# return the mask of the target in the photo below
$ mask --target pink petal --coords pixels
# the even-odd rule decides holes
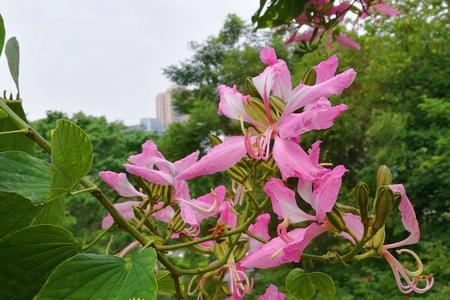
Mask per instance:
[[[228,169],[238,162],[246,153],[246,149],[243,136],[234,136],[227,138],[220,144],[210,149],[207,154],[177,176],[178,179],[188,180],[199,176],[212,174],[224,171]]]
[[[348,36],[343,33],[341,33],[336,37],[336,41],[340,44],[344,46],[360,50],[360,46],[358,43],[351,39],[347,37]]]
[[[133,206],[138,206],[140,202],[136,201],[126,201],[128,202],[117,203],[119,204],[114,204],[114,206],[121,215],[127,220],[133,219],[134,215]],[[103,218],[102,223],[102,228],[104,229],[108,229],[114,222],[114,221],[112,217],[109,213]]]
[[[180,213],[182,218],[184,222],[190,225],[199,225],[199,222],[197,214],[194,209],[193,207],[186,203],[188,201],[179,201],[178,204],[180,209]]]
[[[377,10],[382,14],[390,17],[394,17],[398,14],[398,10],[390,6],[381,3],[373,5],[372,4],[372,8]]]
[[[167,173],[167,172],[151,169],[147,167],[128,164],[125,164],[124,167],[126,168],[127,172],[134,175],[142,178],[148,181],[156,184],[165,185],[169,185],[173,184],[173,179],[172,175]]]
[[[273,211],[278,215],[279,219],[283,219],[288,218],[290,223],[294,223],[306,221],[311,220],[315,220],[315,217],[308,214],[298,208],[295,197],[295,192],[285,186],[281,180],[277,178],[272,178],[266,183],[264,187],[264,191],[268,194],[271,200]]]
[[[332,78],[336,72],[336,70],[338,66],[338,59],[336,55],[331,56],[331,57],[315,66],[314,69],[316,73],[316,84],[326,81]]]
[[[280,237],[277,237],[264,244],[261,248],[255,252],[246,256],[241,262],[241,265],[245,268],[256,268],[263,269],[272,268],[281,265],[283,262],[282,258],[283,256],[282,250],[287,246],[287,243],[283,241]]]
[[[318,165],[319,164],[320,154],[320,145],[322,142],[323,141],[318,140],[312,144],[310,149],[309,151],[309,155],[310,159],[313,163]]]
[[[270,214],[266,213],[262,214],[257,217],[255,223],[249,226],[249,231],[258,236],[266,240],[270,240],[270,236],[268,231],[268,227],[270,219]],[[249,237],[249,248],[248,253],[250,254],[258,250],[264,244],[259,241]]]
[[[121,196],[126,197],[133,197],[137,196],[141,197],[145,197],[145,194],[138,192],[131,184],[128,180],[125,173],[117,173],[109,171],[103,171],[98,174],[105,182]]]
[[[225,85],[221,85],[217,88],[220,98],[218,109],[218,114],[225,116],[232,119],[239,120],[241,116],[248,121],[250,120],[245,110],[244,105],[246,103],[249,96],[245,96],[240,93],[237,89],[235,85],[231,88]]]
[[[175,214],[175,213],[174,209],[170,206],[166,206],[166,207],[152,214],[153,218],[154,216],[157,220],[167,223],[172,219]],[[155,208],[158,208],[162,206],[164,204],[161,202],[156,205]]]
[[[299,262],[302,254],[311,241],[319,235],[327,231],[326,227],[320,225],[316,223],[311,223],[308,227],[304,228],[299,228],[292,231],[288,233],[297,235],[295,242],[291,243],[285,247],[283,251],[284,253],[282,257],[283,263],[290,262]]]
[[[275,285],[271,284],[272,285],[269,285],[264,294],[258,297],[257,300],[285,300],[286,297],[285,297],[284,293],[280,292],[279,291],[277,287]]]
[[[311,199],[311,204],[316,211],[316,219],[320,222],[324,220],[326,216],[326,213],[331,211],[336,202],[337,198],[342,182],[342,177],[348,170],[342,165],[337,165],[334,169],[320,177],[319,179],[314,182],[314,186],[313,193]]]
[[[268,48],[262,48],[260,52],[260,59],[264,64],[271,65],[275,64],[277,61],[277,57],[274,48],[270,47],[266,47]]]
[[[286,179],[292,177],[302,178],[304,180],[312,180],[316,178],[321,174],[327,170],[315,164],[310,159],[308,155],[299,145],[292,141],[280,138],[276,135],[273,150],[273,157],[277,165],[281,172],[283,179]]]
[[[200,151],[195,151],[189,155],[173,163],[176,173],[177,174],[179,174],[188,168],[198,160],[199,152]]]
[[[269,101],[270,92],[273,91],[273,94],[277,96],[286,101],[291,93],[292,85],[290,73],[286,64],[283,60],[279,59],[275,64],[269,66],[259,75],[253,78],[252,79],[253,83],[258,91],[265,101]]]
[[[142,152],[139,154],[133,155],[128,158],[128,161],[133,164],[141,166],[152,166],[154,163],[156,158],[163,159],[164,159],[164,157],[158,150],[156,144],[151,140],[147,140],[142,146]]]
[[[345,1],[333,7],[329,10],[327,11],[326,15],[329,16],[336,14],[336,15],[340,15],[346,11],[350,6],[350,3],[347,1]]]
[[[220,210],[220,214],[219,221],[223,222],[226,224],[231,228],[235,228],[237,223],[237,216],[232,212],[231,208],[231,204],[228,202],[224,202],[221,207]]]
[[[293,92],[286,106],[283,116],[285,117],[291,113],[295,112],[298,109],[306,105],[311,104],[319,100],[320,98],[324,97],[326,98],[333,95],[337,95],[341,94],[344,90],[350,86],[356,76],[356,72],[352,69],[349,69],[327,80],[313,86],[300,86],[300,88],[296,87]]]
[[[401,193],[401,201],[399,205],[399,208],[403,225],[410,234],[407,238],[399,242],[387,245],[385,245],[385,249],[397,248],[403,246],[414,244],[419,242],[420,236],[420,230],[415,213],[414,209],[406,193],[405,187],[401,184],[389,185],[389,188],[395,193]]]
[[[335,119],[344,111],[347,109],[347,105],[342,104],[331,107],[330,103],[326,98],[322,98],[307,108],[309,109],[297,114],[293,113],[289,115],[280,122],[278,128],[280,136],[284,138],[288,138],[298,136],[306,132],[314,130],[321,130],[331,128]]]
[[[345,223],[348,229],[355,234],[355,236],[359,239],[361,239],[363,235],[364,229],[364,225],[362,224],[360,216],[349,213],[345,213],[343,217]],[[353,239],[348,233],[342,232],[340,235],[352,242],[354,243]]]

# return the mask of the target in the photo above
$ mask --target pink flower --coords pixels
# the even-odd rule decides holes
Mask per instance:
[[[262,214],[257,217],[254,224],[250,225],[248,230],[252,233],[266,240],[270,240],[270,236],[268,231],[268,227],[270,219],[270,215],[267,213],[263,214]],[[248,254],[254,253],[255,252],[261,248],[264,244],[261,242],[257,240],[250,237],[249,238],[249,247]]]
[[[328,226],[322,226],[316,223],[311,223],[308,227],[295,229],[285,234],[283,238],[279,236],[272,239],[267,243],[261,246],[261,248],[255,252],[247,255],[241,262],[242,267],[247,268],[254,268],[265,269],[275,267],[287,262],[299,262],[302,254],[304,250],[313,239],[327,230]]]
[[[273,139],[273,156],[284,178],[291,177],[300,177],[306,180],[311,180],[322,175],[325,169],[310,162],[306,153],[293,139],[297,139],[300,134],[307,131],[325,129],[331,127],[335,118],[346,109],[346,105],[331,106],[326,97],[339,94],[351,84],[356,74],[352,68],[338,75],[334,75],[338,62],[335,56],[316,66],[317,79],[315,85],[311,86],[300,84],[293,89],[290,74],[286,64],[283,60],[277,58],[275,52],[272,48],[263,48],[260,54],[261,60],[269,65],[262,73],[252,79],[256,88],[263,99],[267,119],[264,125],[253,122],[246,112],[242,104],[246,97],[238,92],[235,88],[227,88],[221,85],[219,92],[220,96],[219,111],[231,118],[240,119],[258,127],[262,134],[258,134],[250,129],[246,131],[245,136],[229,137],[222,143],[209,150],[207,154],[183,172],[179,174],[178,178],[186,180],[197,176],[224,171],[232,166],[246,155],[254,159],[268,160]],[[278,120],[274,120],[270,106],[270,94],[280,97],[287,105]],[[292,114],[302,108],[305,110],[301,113]],[[291,160],[294,156],[297,160]]]
[[[136,201],[128,201],[122,203],[114,204],[114,206],[117,210],[126,220],[130,220],[134,217],[133,206],[138,206],[140,202]],[[102,228],[104,229],[108,229],[114,222],[114,221],[112,217],[109,213],[103,218],[102,223]]]
[[[379,3],[372,6],[372,8],[379,11],[380,13],[389,17],[394,17],[398,14],[398,10],[383,3]]]
[[[407,195],[403,185],[398,184],[388,186],[395,193],[400,193],[401,197],[399,208],[403,225],[405,229],[409,232],[409,236],[405,239],[399,242],[384,245],[378,250],[380,255],[384,257],[390,266],[395,278],[398,288],[402,293],[407,294],[413,292],[421,294],[431,289],[434,283],[434,279],[432,275],[422,275],[423,271],[423,264],[417,254],[408,249],[400,249],[396,251],[398,254],[407,253],[411,255],[415,260],[417,265],[417,271],[410,271],[397,260],[388,250],[417,243],[420,238],[420,231],[415,213],[412,205]],[[363,225],[359,216],[347,214],[343,217],[347,227],[355,234],[359,240],[363,234]],[[344,237],[352,241],[352,239],[347,233],[342,233]],[[426,283],[421,287],[418,285],[422,282]]]
[[[258,297],[257,300],[285,300],[286,297],[285,297],[284,293],[280,292],[279,291],[277,287],[274,285],[272,284],[268,286],[264,294]]]
[[[98,174],[107,184],[121,196],[126,197],[136,197],[136,196],[144,198],[145,194],[138,192],[131,184],[128,180],[125,173],[117,173],[110,171],[103,171]]]
[[[342,33],[340,33],[336,38],[337,43],[342,44],[340,45],[360,50],[360,48],[361,48],[359,44],[353,40],[349,38],[348,37],[346,34]]]
[[[198,150],[184,158],[172,163],[166,160],[162,154],[158,151],[156,146],[153,141],[149,140],[142,145],[142,153],[130,156],[128,160],[132,164],[126,164],[124,165],[127,171],[132,174],[153,183],[163,185],[174,185],[176,176],[188,168],[197,161],[199,153]],[[157,169],[154,168],[156,165]]]
[[[184,196],[185,198],[180,197],[176,198],[178,205],[179,203],[182,218],[187,224],[195,226],[199,226],[200,222],[209,217],[216,216],[221,210],[224,200],[226,192],[226,188],[223,186],[219,186],[209,193],[199,197],[196,199],[191,199],[188,197]]]

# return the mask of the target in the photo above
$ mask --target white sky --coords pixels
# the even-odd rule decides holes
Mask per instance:
[[[228,13],[236,13],[247,21],[258,6],[259,0],[1,0],[0,5],[0,12],[3,16],[8,37],[14,36],[18,38],[21,49],[21,61],[20,76],[21,94],[29,119],[33,120],[45,116],[46,110],[56,110],[72,113],[80,111],[94,115],[104,115],[110,120],[122,120],[129,125],[138,123],[140,118],[155,116],[155,96],[171,85],[162,73],[162,68],[189,57],[191,53],[186,46],[189,41],[204,41],[209,35],[216,34],[220,29]],[[9,75],[4,52],[0,60],[0,90],[14,91],[14,85]]]

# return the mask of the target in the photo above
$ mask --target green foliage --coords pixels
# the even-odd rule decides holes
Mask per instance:
[[[0,192],[0,218],[2,221],[2,225],[0,228],[0,238],[10,233],[14,232],[31,224],[32,221],[36,212],[36,208],[32,204],[29,199],[25,198],[18,194],[5,192]]]
[[[316,293],[316,291],[321,295],[323,299],[328,300],[334,299],[336,290],[333,280],[330,276],[324,273],[318,272],[307,273],[303,270],[299,268],[295,268],[289,272],[286,278],[286,288],[288,291],[289,295],[292,299],[296,299],[300,300],[305,299],[312,299]]]
[[[260,6],[256,12],[252,17],[252,22],[257,24],[257,28],[273,27],[274,26],[287,24],[303,12],[306,1],[302,0],[270,0],[266,7],[267,0],[260,0]]]
[[[92,146],[88,136],[82,129],[73,123],[67,120],[58,120],[56,129],[52,132],[51,143],[52,147],[51,160],[51,177],[52,181],[51,190],[57,190],[62,189],[64,193],[70,192],[75,189],[81,178],[88,174],[92,164]],[[52,198],[50,191],[49,200]],[[59,185],[63,182],[63,186]]]
[[[156,278],[158,289],[158,293],[159,295],[168,296],[174,296],[175,294],[175,290],[174,283],[171,277],[170,272],[163,270],[156,272]]]
[[[38,300],[63,299],[71,299],[75,300],[82,299],[102,300],[103,299],[130,299],[134,298],[147,299],[156,299],[157,289],[156,281],[153,270],[156,262],[156,252],[151,247],[143,250],[131,259],[125,259],[114,256],[106,256],[94,254],[80,254],[67,261],[60,265],[50,277],[40,293],[37,297]]]
[[[16,38],[12,36],[7,42],[5,48],[5,54],[7,59],[10,72],[11,75],[16,86],[18,94],[20,93],[19,90],[19,76],[20,54],[20,50],[18,42]]]
[[[31,140],[22,133],[14,133],[12,134],[2,135],[0,139],[0,151],[6,151],[13,150],[26,152],[30,154],[34,154],[34,145],[32,140]],[[8,107],[18,115],[26,122],[26,118],[22,105],[22,101],[18,100],[13,101],[8,101],[7,103]],[[8,118],[0,118],[0,132],[4,132],[16,130],[19,128]]]
[[[64,228],[51,225],[34,225],[20,230],[11,234],[0,240],[0,247],[1,251],[0,260],[0,293],[3,299],[32,299],[34,295],[38,292],[48,277],[55,267],[65,260],[75,255],[80,249],[80,244],[74,240],[72,234]]]
[[[30,200],[34,204],[43,204],[48,192],[50,176],[49,173],[49,164],[24,152],[14,151],[8,151],[6,152],[0,152],[0,178],[3,178],[0,182],[0,191],[12,192],[17,193]]]
[[[3,50],[5,38],[5,30],[3,18],[0,13],[0,57],[1,55]]]

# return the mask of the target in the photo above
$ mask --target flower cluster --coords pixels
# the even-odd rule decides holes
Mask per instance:
[[[218,113],[241,123],[242,135],[226,137],[223,141],[215,137],[214,146],[200,159],[197,151],[180,160],[173,162],[167,161],[152,140],[143,144],[141,153],[129,157],[125,168],[139,186],[139,191],[129,182],[125,173],[101,172],[102,179],[121,196],[136,199],[116,204],[116,209],[139,230],[149,235],[158,251],[178,249],[185,247],[213,256],[209,265],[194,275],[187,289],[188,295],[197,295],[199,299],[207,294],[207,282],[227,281],[229,299],[242,299],[255,285],[247,270],[275,267],[285,263],[300,261],[304,251],[312,240],[324,233],[337,234],[348,240],[355,250],[344,256],[336,255],[338,263],[356,257],[382,256],[388,261],[401,291],[422,293],[433,286],[433,276],[422,276],[423,266],[417,255],[409,250],[398,250],[413,255],[419,266],[417,271],[409,271],[396,260],[389,250],[418,242],[420,233],[413,208],[402,185],[392,185],[386,179],[380,187],[372,213],[367,212],[368,195],[362,197],[360,208],[347,209],[339,206],[337,200],[343,177],[348,170],[342,165],[331,167],[320,162],[320,140],[313,143],[307,152],[299,144],[301,135],[308,131],[329,129],[339,115],[347,109],[346,104],[332,105],[327,98],[340,94],[351,85],[356,75],[352,68],[336,75],[339,60],[333,56],[317,65],[312,70],[313,76],[294,87],[286,62],[277,58],[273,48],[263,48],[260,53],[261,61],[267,66],[263,72],[249,81],[246,94],[239,92],[236,87],[218,86],[220,98]],[[398,205],[404,226],[411,236],[401,242],[384,245],[384,223],[396,199],[401,199]],[[233,179],[229,188],[223,185],[213,188],[210,193],[191,199],[188,180],[224,171]],[[284,295],[272,284],[259,299],[285,299]],[[270,208],[279,220],[276,237],[269,234]],[[103,221],[103,228],[109,228],[114,222],[108,214]],[[204,220],[212,220],[213,227],[204,232]],[[123,255],[138,244],[134,243],[118,254]],[[424,280],[426,285],[418,287]]]
[[[311,0],[305,4],[305,9],[303,13],[296,18],[293,24],[292,34],[286,43],[305,42],[313,42],[321,39],[325,37],[328,47],[333,40],[344,46],[360,50],[360,45],[356,42],[348,37],[338,25],[344,21],[346,17],[350,17],[353,21],[355,25],[368,17],[377,13],[390,17],[395,17],[398,13],[396,9],[384,3],[384,0],[356,0],[352,1],[316,0]]]

